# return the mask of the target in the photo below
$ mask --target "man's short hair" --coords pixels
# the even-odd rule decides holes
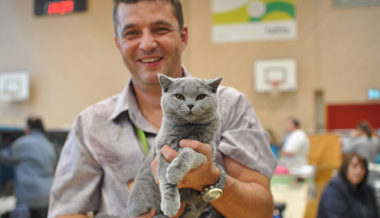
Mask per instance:
[[[43,133],[45,133],[45,130],[42,119],[36,116],[35,116],[32,115],[28,117],[26,123],[28,128],[32,130],[37,130]]]
[[[293,117],[292,117],[287,118],[291,121],[296,128],[300,128],[300,123],[297,119]]]
[[[119,22],[117,14],[118,10],[118,7],[120,3],[131,4],[137,3],[143,1],[166,1],[170,2],[173,7],[173,12],[178,22],[180,32],[181,31],[184,25],[183,13],[182,9],[182,5],[180,1],[178,0],[114,0],[113,16],[114,26],[115,35],[118,36],[117,30],[118,22]]]

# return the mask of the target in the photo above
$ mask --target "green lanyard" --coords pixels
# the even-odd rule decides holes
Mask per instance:
[[[137,133],[137,134],[139,138],[142,143],[142,146],[146,154],[147,156],[149,152],[149,148],[146,140],[146,136],[143,130],[142,130],[136,126],[135,126]]]

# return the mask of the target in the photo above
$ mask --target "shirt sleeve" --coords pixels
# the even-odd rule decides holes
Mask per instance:
[[[17,139],[9,148],[5,148],[1,150],[0,157],[0,162],[4,164],[9,166],[13,166],[17,164],[21,159],[20,143],[20,139]]]
[[[264,130],[247,98],[243,94],[232,88],[221,87],[219,94],[219,103],[221,118],[221,125],[220,134],[217,139],[218,150],[224,154],[245,166],[263,174],[269,178],[273,175],[277,162],[270,148],[268,135]]]
[[[63,148],[57,167],[54,180],[51,191],[48,217],[51,218],[65,214],[84,214],[90,211],[93,211],[99,208],[100,196],[100,184],[103,173],[100,165],[92,156],[87,147],[88,141],[86,137],[86,130],[81,123],[81,119],[79,116],[74,123]]]

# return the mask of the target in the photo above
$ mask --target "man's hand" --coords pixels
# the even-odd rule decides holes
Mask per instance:
[[[220,171],[213,161],[212,153],[212,149],[210,145],[202,143],[198,141],[194,140],[181,140],[180,145],[182,148],[186,147],[191,148],[195,151],[201,153],[206,156],[208,162],[194,169],[190,170],[184,178],[179,185],[179,188],[192,188],[199,191],[203,191],[207,186],[216,184],[220,177]]]
[[[191,140],[181,140],[180,145],[182,148],[186,147],[191,148],[197,152],[201,153],[206,156],[207,162],[197,168],[190,170],[184,178],[178,185],[178,188],[191,188],[202,192],[204,188],[209,185],[214,184],[219,180],[220,174],[219,168],[215,166],[212,160],[212,150],[210,145],[201,143],[199,141]],[[165,158],[170,163],[179,153],[170,147],[171,146],[166,145],[161,148],[161,153]],[[154,177],[157,184],[158,184],[157,169],[157,157],[151,162],[152,173]],[[181,207],[178,213],[174,218],[179,217],[183,212],[185,208],[186,204],[182,202]]]
[[[169,163],[170,162],[179,154],[175,150],[171,148],[167,145],[166,145],[161,149],[161,153]],[[154,177],[156,184],[160,183],[159,182],[157,174],[157,163],[158,157],[157,155],[153,161],[152,160],[151,167],[152,173]]]
[[[225,155],[224,160],[225,167],[227,172],[225,186],[223,192],[223,196],[217,200],[210,202],[220,213],[227,217],[247,217],[251,218],[256,217],[260,218],[273,216],[273,201],[270,189],[270,179],[264,175],[241,164]],[[220,172],[218,167],[216,167],[212,160],[212,151],[210,145],[204,144],[194,140],[183,140],[179,143],[181,147],[188,147],[193,149],[197,152],[204,154],[207,158],[207,162],[195,169],[190,170],[178,186],[184,188],[192,188],[201,191],[207,186],[214,184],[220,179]],[[168,146],[164,146],[161,150],[161,154],[170,162],[177,156],[177,152],[172,149]],[[152,171],[155,176],[156,173],[157,159],[152,164]]]
[[[212,150],[210,145],[202,143],[198,141],[194,140],[181,140],[180,145],[182,148],[186,147],[191,148],[197,152],[201,153],[206,156],[207,162],[197,168],[190,170],[184,178],[178,185],[179,188],[191,188],[199,191],[203,191],[206,186],[214,184],[219,180],[220,174],[219,168],[213,163],[212,158]],[[161,148],[161,153],[165,158],[169,163],[179,154],[167,145],[166,145]],[[157,156],[151,165],[152,171],[154,176],[157,184],[158,183],[158,179],[156,174],[157,160]]]

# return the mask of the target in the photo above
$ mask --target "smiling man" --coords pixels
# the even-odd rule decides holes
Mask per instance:
[[[76,118],[62,152],[51,194],[49,217],[84,217],[88,211],[120,217],[125,217],[130,189],[139,167],[145,158],[144,147],[153,147],[154,139],[161,124],[162,115],[160,103],[161,91],[157,75],[161,73],[173,77],[190,76],[181,63],[181,56],[187,44],[188,32],[187,26],[183,24],[182,8],[179,0],[115,0],[114,13],[115,43],[127,68],[132,75],[126,87],[121,93],[89,107]],[[246,97],[235,89],[221,86],[218,91],[220,110],[222,119],[221,126],[217,133],[216,143],[217,147],[216,162],[225,169],[226,175],[211,161],[211,150],[209,145],[189,140],[183,140],[180,146],[193,148],[195,151],[203,153],[209,159],[207,163],[190,172],[178,186],[191,188],[207,194],[211,186],[224,183],[222,196],[208,196],[209,207],[204,211],[202,217],[272,217],[273,205],[269,182],[276,165],[276,161],[270,149],[267,136]],[[176,157],[176,152],[166,146],[161,152],[169,161]],[[141,217],[152,217],[156,212],[152,210]]]

